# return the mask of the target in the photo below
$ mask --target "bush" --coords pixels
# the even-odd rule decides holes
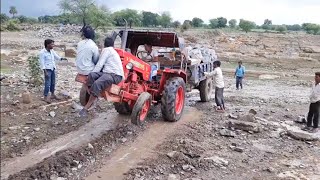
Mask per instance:
[[[316,35],[320,33],[320,25],[316,24],[307,23],[303,24],[304,31],[305,30],[306,30],[308,34],[312,34]]]
[[[281,25],[276,27],[276,31],[277,31],[281,33],[285,33],[283,32],[287,31],[287,27],[285,25]]]
[[[239,27],[246,32],[246,33],[250,31],[257,26],[256,25],[254,22],[252,22],[247,20],[241,19],[240,20]]]
[[[7,26],[6,25],[6,30],[11,31],[20,31],[20,29],[17,24],[18,24],[18,21],[16,20],[9,20]]]
[[[42,85],[43,81],[42,76],[43,72],[40,67],[40,65],[39,58],[35,56],[32,56],[28,58],[28,64],[30,79],[33,85],[38,86]]]
[[[186,21],[185,21],[181,27],[181,32],[182,32],[186,31],[192,27],[190,23]]]

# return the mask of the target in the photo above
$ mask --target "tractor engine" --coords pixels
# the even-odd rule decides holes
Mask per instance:
[[[125,51],[122,49],[115,49],[118,53],[119,54],[122,61],[125,76],[125,80],[122,86],[122,89],[131,94],[137,96],[143,92],[146,92],[148,89],[148,85],[145,83],[149,81],[151,74],[151,68],[149,64],[138,58],[130,53]]]

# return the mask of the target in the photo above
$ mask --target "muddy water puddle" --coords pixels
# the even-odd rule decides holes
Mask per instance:
[[[172,123],[161,121],[156,122],[151,125],[146,131],[139,135],[135,141],[125,146],[123,146],[116,150],[110,159],[105,160],[106,164],[98,171],[85,178],[89,180],[102,179],[115,180],[122,179],[124,175],[129,169],[134,167],[140,162],[146,158],[151,157],[152,155],[157,153],[155,149],[157,145],[161,144],[165,139],[178,130],[178,128],[185,124],[192,122],[199,121],[201,117],[201,113],[194,108],[186,107],[184,114],[179,122]]]
[[[77,148],[84,144],[88,143],[94,139],[98,137],[106,131],[114,129],[119,122],[124,121],[124,117],[120,116],[115,112],[111,111],[112,112],[103,113],[99,114],[99,116],[93,119],[88,123],[78,130],[62,136],[57,139],[44,144],[41,148],[36,150],[32,150],[26,154],[20,157],[15,158],[9,161],[1,163],[1,179],[7,178],[9,175],[14,174],[25,169],[34,165],[40,162],[44,159],[51,156],[60,151],[65,150],[71,148]]]

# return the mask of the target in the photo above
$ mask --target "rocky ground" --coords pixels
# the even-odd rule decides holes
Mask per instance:
[[[314,72],[320,70],[320,37],[302,34],[224,33],[218,31],[208,32],[187,31],[183,35],[189,44],[202,45],[215,49],[223,63],[222,67],[226,79],[225,98],[228,108],[226,113],[218,113],[213,110],[214,101],[200,104],[198,91],[193,91],[188,94],[185,115],[179,123],[167,123],[162,121],[159,107],[155,107],[149,115],[149,123],[143,127],[137,127],[131,124],[128,117],[118,116],[110,104],[101,100],[98,107],[86,121],[77,117],[79,84],[74,81],[76,73],[74,64],[73,51],[79,39],[77,34],[60,35],[54,38],[58,46],[56,50],[63,57],[67,48],[68,62],[59,62],[57,91],[63,99],[48,106],[41,98],[42,88],[35,88],[30,82],[26,61],[28,56],[35,55],[42,46],[44,29],[14,33],[7,32],[1,33],[1,77],[8,77],[1,81],[1,178],[18,179],[86,179],[158,179],[315,179],[320,179],[320,158],[319,142],[320,134],[312,134],[304,133],[299,130],[304,124],[294,122],[307,112],[308,95]],[[248,71],[243,91],[236,91],[234,86],[233,71],[238,60],[242,60]],[[24,103],[23,98],[29,92],[31,96],[31,103]]]

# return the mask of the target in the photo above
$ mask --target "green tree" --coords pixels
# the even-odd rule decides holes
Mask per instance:
[[[236,28],[237,22],[237,20],[236,19],[233,19],[229,20],[228,24],[229,22],[229,27],[232,28]]]
[[[11,15],[12,13],[12,18],[14,18],[15,14],[17,14],[18,13],[16,7],[15,6],[11,6],[9,12]]]
[[[267,30],[271,30],[273,28],[272,24],[272,20],[266,19],[265,18],[263,25],[261,25],[261,28]]]
[[[88,17],[88,21],[92,27],[93,27],[96,29],[100,27],[102,27],[111,26],[112,24],[111,13],[106,6],[91,6],[90,9]]]
[[[38,17],[38,21],[41,23],[54,23],[54,17],[53,16],[45,15],[46,16],[42,16]]]
[[[272,25],[272,20],[266,19],[264,21],[264,25]]]
[[[96,5],[94,0],[60,0],[59,4],[58,2],[59,7],[64,11],[63,16],[59,15],[60,16],[45,16],[43,20],[44,20],[44,23],[75,23],[79,24],[81,23],[84,25],[90,24],[95,29],[99,27],[110,25],[112,23],[110,15],[110,12],[107,7],[103,6],[100,6]]]
[[[320,25],[318,24],[309,23],[305,23],[303,24],[303,28],[306,32],[307,31],[308,34],[312,34],[317,35],[320,31]]]
[[[159,15],[156,13],[145,11],[143,11],[142,14],[142,25],[146,27],[152,26],[156,26],[160,23],[158,23],[158,19]]]
[[[19,23],[27,23],[28,22],[28,18],[25,16],[21,15],[16,18],[21,22]]]
[[[194,17],[192,20],[192,26],[195,27],[202,27],[202,26],[204,22],[203,20],[197,17]]]
[[[178,21],[174,21],[172,24],[173,27],[175,28],[179,28],[181,25],[182,24]]]
[[[283,32],[287,31],[287,29],[286,25],[278,25],[280,26],[276,26],[276,31],[280,32],[281,33],[285,33]]]
[[[303,23],[302,25],[302,29],[306,30],[306,27],[310,25],[312,25],[312,23]]]
[[[78,22],[81,22],[82,20],[83,25],[86,25],[88,21],[89,17],[90,10],[93,6],[97,6],[94,4],[94,0],[60,0],[58,4],[61,10],[62,9],[64,13],[70,13],[72,14],[74,18],[76,18]]]
[[[191,28],[192,27],[191,23],[192,25],[192,21],[188,20],[185,20],[181,27],[181,30],[182,32],[187,30]]]
[[[219,28],[223,28],[226,27],[227,23],[227,19],[223,17],[219,17],[218,19],[217,17],[218,22],[218,26]]]
[[[286,25],[287,29],[290,31],[299,31],[303,28],[298,24],[293,24],[295,25]]]
[[[1,13],[0,17],[1,19],[1,23],[4,23],[8,21],[9,19],[9,18],[5,13]]]
[[[219,27],[219,23],[218,19],[210,19],[209,22],[209,27],[213,29],[218,28]]]
[[[116,26],[123,26],[124,24],[123,18],[124,19],[128,21],[129,25],[141,26],[142,20],[142,15],[138,13],[138,11],[137,10],[129,9],[124,9],[113,13],[113,19]]]
[[[162,27],[166,28],[170,26],[172,19],[170,12],[163,12],[158,18],[159,23]]]
[[[256,25],[254,22],[252,22],[247,20],[241,19],[240,18],[239,26],[240,28],[246,32],[246,33],[250,31],[257,26]]]

